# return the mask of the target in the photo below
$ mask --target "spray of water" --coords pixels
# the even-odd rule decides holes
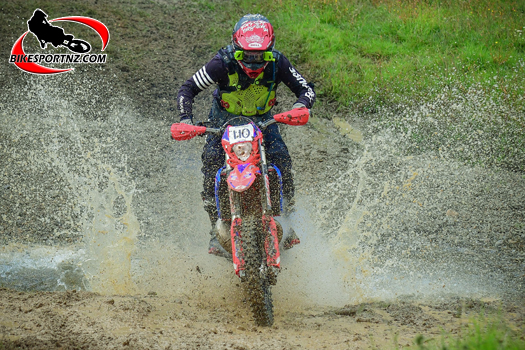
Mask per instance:
[[[23,241],[29,237],[45,237],[45,246],[9,244],[0,254],[2,284],[13,280],[15,268],[32,269],[32,278],[45,269],[60,271],[49,275],[56,281],[55,288],[45,281],[39,286],[26,282],[26,289],[88,289],[107,294],[129,294],[154,292],[163,295],[197,298],[204,303],[237,303],[238,283],[230,262],[207,254],[209,223],[200,201],[201,179],[199,173],[202,139],[176,144],[168,139],[166,123],[139,117],[129,100],[107,82],[78,75],[64,75],[43,81],[29,75],[12,84],[13,89],[0,95],[4,125],[1,151],[10,161],[2,188],[13,203],[1,225],[18,228],[9,232]],[[294,158],[297,188],[297,214],[290,222],[301,238],[302,244],[282,254],[283,270],[274,291],[275,307],[282,310],[314,304],[331,306],[410,295],[418,297],[444,297],[448,295],[497,295],[513,290],[519,294],[520,267],[506,262],[522,261],[521,251],[514,246],[523,236],[523,224],[516,210],[524,201],[525,180],[520,173],[465,164],[451,157],[450,149],[410,153],[415,128],[402,138],[381,120],[364,127],[347,122],[360,117],[350,115],[333,121],[313,118],[311,126],[290,128],[286,130],[287,143]],[[440,102],[429,105],[383,112],[404,126],[405,120],[436,125]],[[16,203],[48,203],[33,210],[26,204],[25,213],[33,220],[41,220],[41,231],[24,224]],[[455,110],[466,115],[477,112],[470,101],[458,101]],[[26,94],[29,101],[19,101],[14,97]],[[439,124],[436,130],[443,134],[445,126]],[[21,280],[11,283],[21,289]],[[427,115],[429,110],[435,115],[431,121]],[[479,133],[470,137],[477,142]]]
[[[69,203],[69,212],[56,214],[69,221],[68,229],[54,232],[53,236],[65,235],[75,240],[78,244],[66,248],[75,264],[85,276],[83,284],[73,284],[62,288],[88,289],[104,293],[132,293],[134,289],[130,273],[131,257],[140,229],[139,223],[133,212],[132,205],[135,186],[127,171],[126,155],[107,150],[122,141],[114,131],[133,121],[133,116],[123,104],[105,111],[108,103],[86,109],[86,94],[97,83],[87,79],[83,82],[73,81],[73,77],[59,77],[55,83],[48,86],[44,80],[28,76],[23,89],[32,92],[31,102],[23,101],[8,115],[4,116],[12,134],[20,133],[20,125],[29,136],[27,140],[38,146],[23,148],[19,150],[29,162],[26,166],[26,172],[45,173],[51,168],[55,178],[29,178],[28,181],[41,181],[45,185],[49,184],[61,199]],[[28,247],[24,250],[31,255],[33,250],[49,252],[51,261],[57,261],[52,249],[34,248]],[[98,112],[102,109],[105,120],[90,120],[88,113]],[[39,123],[32,123],[33,116],[40,116]],[[39,105],[38,115],[31,109]],[[68,89],[73,83],[77,91]],[[36,237],[43,232],[33,232]],[[63,285],[63,281],[57,281],[57,285]],[[41,217],[43,221],[49,218]],[[36,261],[46,261],[42,258]]]

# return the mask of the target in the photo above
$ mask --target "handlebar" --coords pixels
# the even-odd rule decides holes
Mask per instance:
[[[211,134],[222,134],[229,123],[226,123],[223,127],[219,128],[206,127],[203,122],[197,125],[193,125],[181,123],[174,123],[171,127],[171,132],[172,138],[178,141],[188,140],[198,135]],[[263,122],[257,123],[257,126],[262,130],[275,123],[282,123],[290,125],[305,125],[308,121],[311,113],[309,109],[305,107],[298,108],[285,112],[274,115],[273,118]]]

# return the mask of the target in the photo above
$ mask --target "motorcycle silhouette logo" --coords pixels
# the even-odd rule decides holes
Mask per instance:
[[[91,49],[91,45],[87,42],[83,40],[75,39],[73,35],[65,33],[63,29],[59,27],[51,25],[47,20],[47,14],[38,8],[28,22],[29,31],[33,33],[38,39],[42,49],[47,48],[47,43],[51,43],[55,48],[59,46],[67,47],[70,51],[78,53],[88,53]]]
[[[27,23],[29,30],[22,35],[15,43],[11,51],[9,62],[14,64],[23,71],[35,74],[55,74],[71,71],[75,68],[58,69],[43,66],[38,63],[106,63],[107,54],[89,54],[92,48],[89,42],[81,39],[76,39],[73,34],[68,34],[60,27],[51,24],[51,22],[65,21],[83,24],[96,31],[102,41],[102,52],[106,48],[110,38],[108,28],[101,22],[92,18],[80,16],[63,17],[49,20],[47,20],[48,15],[40,9],[36,9]],[[23,41],[30,31],[37,39],[40,45],[41,49],[46,49],[49,43],[56,48],[60,46],[64,47],[75,54],[26,54],[23,47]]]

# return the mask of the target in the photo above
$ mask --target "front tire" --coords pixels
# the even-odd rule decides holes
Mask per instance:
[[[89,52],[91,49],[91,47],[89,43],[83,40],[78,39],[74,39],[67,42],[66,46],[67,48],[72,51],[81,54]]]
[[[245,266],[245,273],[244,284],[255,321],[258,326],[270,326],[274,323],[273,310],[273,305],[271,293],[271,286],[265,275],[260,268],[266,266],[266,254],[264,248],[264,235],[262,231],[262,222],[260,218],[250,217],[242,220],[242,237]]]

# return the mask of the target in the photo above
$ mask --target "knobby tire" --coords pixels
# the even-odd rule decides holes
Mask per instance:
[[[245,265],[246,280],[244,284],[248,295],[248,299],[251,307],[255,322],[258,326],[271,326],[274,320],[273,315],[273,304],[271,294],[271,286],[265,277],[261,276],[260,269],[261,265],[266,259],[266,254],[264,248],[264,235],[262,231],[262,222],[260,217],[243,218],[242,225],[242,236]]]
[[[72,39],[66,46],[72,51],[78,53],[86,53],[90,51],[91,47],[89,43],[83,40],[77,39]]]

